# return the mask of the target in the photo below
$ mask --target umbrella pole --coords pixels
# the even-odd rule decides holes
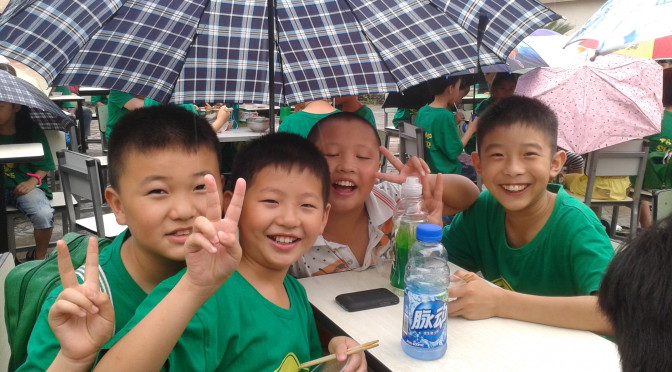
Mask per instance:
[[[477,34],[477,60],[476,79],[478,82],[478,74],[481,73],[480,58],[480,50],[482,43],[483,36],[489,20],[488,14],[481,12],[479,15],[479,20]],[[472,115],[475,114],[476,102],[476,88],[474,85],[472,96],[473,107],[472,110]]]
[[[269,48],[268,54],[269,66],[268,70],[269,74],[269,133],[275,133],[275,117],[274,76],[274,72],[275,63],[274,59],[275,41],[275,20],[276,16],[275,11],[275,0],[267,0],[268,16],[268,34],[269,40],[268,44]]]

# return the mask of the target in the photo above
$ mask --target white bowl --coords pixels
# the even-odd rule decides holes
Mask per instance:
[[[246,121],[248,128],[255,132],[263,132],[269,129],[269,119],[264,117],[251,117],[246,119]]]

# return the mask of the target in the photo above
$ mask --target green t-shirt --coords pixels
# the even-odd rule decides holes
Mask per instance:
[[[657,134],[646,137],[646,139],[650,140],[650,152],[664,152],[672,149],[672,112],[667,110],[664,111],[663,119],[661,125],[661,132]]]
[[[107,281],[115,313],[115,331],[120,330],[131,318],[137,308],[147,295],[132,278],[124,266],[120,256],[121,246],[126,237],[130,235],[127,230],[115,238],[113,242],[100,253],[99,264],[102,270],[100,274],[106,279],[101,281],[101,286]],[[53,361],[60,349],[58,341],[48,325],[48,314],[49,310],[62,290],[60,286],[51,292],[43,305],[28,344],[28,357],[26,362],[19,368],[18,372],[31,371],[45,371]],[[83,266],[78,270],[78,281],[83,282]]]
[[[129,110],[123,107],[128,101],[136,97],[132,94],[114,90],[110,90],[110,93],[108,97],[108,122],[107,122],[105,135],[109,140],[113,128],[122,116],[129,112]],[[144,100],[144,106],[156,106],[161,105],[161,103],[146,97]],[[192,104],[181,104],[180,106],[196,114],[198,113]]]
[[[197,311],[172,351],[161,371],[273,371],[278,369],[289,354],[293,353],[300,363],[308,361],[321,356],[321,348],[311,308],[304,289],[297,280],[287,274],[283,281],[291,304],[290,309],[283,309],[268,301],[239,273],[235,272],[223,286]],[[161,301],[175,286],[185,272],[183,271],[159,284],[139,307],[135,316],[104,348],[109,349]]]
[[[596,215],[585,205],[567,194],[561,185],[549,184],[548,190],[557,194],[555,205],[550,217],[538,234],[525,246],[513,249],[507,244],[505,226],[505,210],[488,191],[483,191],[476,203],[456,216],[452,223],[444,229],[442,242],[446,247],[450,261],[470,271],[481,271],[486,279],[504,288],[527,294],[547,296],[572,296],[587,295],[597,291],[606,268],[614,253],[611,243]]]
[[[108,96],[96,95],[92,96],[91,97],[91,105],[95,106],[97,103],[101,103],[105,105],[109,104],[108,103]]]
[[[482,115],[483,113],[493,102],[492,98],[486,98],[477,105],[474,110],[476,115]]]
[[[313,126],[321,119],[334,113],[341,112],[340,110],[336,110],[326,114],[318,114],[308,113],[304,111],[300,111],[290,115],[281,123],[278,129],[278,132],[285,132],[294,133],[304,137],[307,137]]]
[[[375,129],[376,127],[375,117],[373,111],[366,105],[362,105],[359,109],[354,112],[356,114],[365,119],[370,123],[372,124]]]
[[[461,174],[462,166],[458,158],[463,150],[463,146],[459,136],[454,114],[449,110],[442,108],[435,108],[425,104],[418,112],[415,124],[421,127],[425,130],[425,159],[432,173],[453,174]]]
[[[54,160],[45,134],[43,130],[36,125],[31,133],[32,141],[41,143],[43,148],[44,158],[39,161],[24,163],[10,163],[4,164],[5,178],[4,187],[8,190],[12,190],[19,184],[31,178],[27,173],[34,173],[39,170],[46,171],[55,170]],[[16,143],[15,135],[5,136],[0,134],[0,145]],[[50,200],[52,195],[48,187],[48,183],[43,179],[42,185],[38,186],[43,191]]]
[[[63,95],[71,95],[72,93],[68,87],[66,86],[59,86],[54,89],[55,92],[59,92]],[[60,102],[59,105],[62,108],[74,108],[78,107],[76,101],[70,101],[66,102]]]

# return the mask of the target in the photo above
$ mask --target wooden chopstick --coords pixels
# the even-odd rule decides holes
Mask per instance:
[[[350,355],[373,348],[379,346],[379,340],[375,340],[351,348],[347,350],[346,355]],[[299,370],[309,367],[324,363],[325,362],[336,359],[336,354],[331,354],[326,356],[303,363],[299,366]]]

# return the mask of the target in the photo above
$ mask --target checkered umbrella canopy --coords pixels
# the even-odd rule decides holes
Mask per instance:
[[[54,85],[76,85],[105,87],[150,97],[162,102],[246,102],[269,103],[269,44],[266,0],[14,0],[0,19],[0,52],[33,68]],[[482,38],[481,65],[500,63],[527,34],[560,17],[534,0],[275,0],[274,91],[277,103],[293,103],[321,98],[370,93],[399,91],[433,78],[476,66],[476,40],[479,12],[488,13],[491,20]]]
[[[24,105],[30,109],[30,117],[42,128],[46,130],[65,130],[67,125],[73,122],[71,118],[66,114],[40,90],[28,82],[14,76],[4,71],[0,71],[0,101]]]

